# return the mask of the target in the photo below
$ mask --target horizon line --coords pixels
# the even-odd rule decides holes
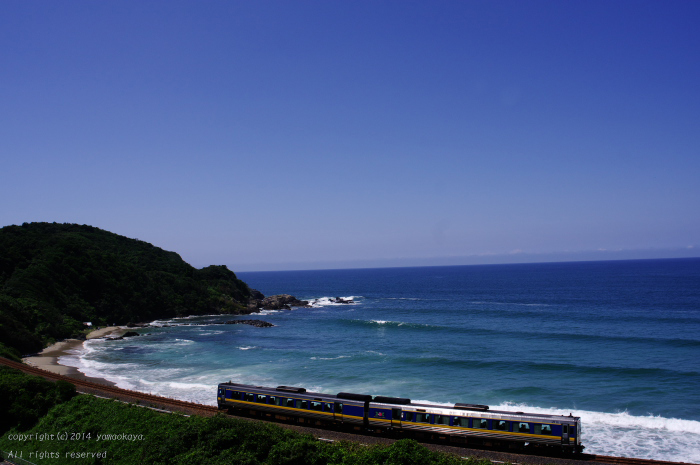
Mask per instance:
[[[485,257],[483,256],[443,257],[417,258],[378,259],[356,260],[357,265],[352,266],[351,261],[337,260],[338,266],[333,266],[326,262],[327,266],[323,266],[323,262],[303,262],[289,263],[290,268],[280,268],[286,264],[261,264],[261,268],[269,265],[270,269],[245,269],[235,270],[236,273],[315,271],[361,270],[378,269],[477,266],[519,265],[536,264],[554,264],[596,262],[642,261],[663,260],[687,260],[700,259],[700,251],[694,248],[686,248],[682,249],[671,249],[678,254],[669,253],[669,249],[662,249],[667,255],[630,257],[625,255],[639,253],[639,250],[604,251],[608,254],[617,256],[600,257],[591,255],[603,254],[603,251],[591,251],[581,252],[528,254],[522,253],[516,254],[488,255],[495,260],[467,263],[445,263],[449,261],[461,261],[472,260]],[[392,262],[402,262],[432,262],[443,261],[443,263],[388,264]],[[512,257],[532,258],[532,259],[504,261],[508,257]],[[695,254],[679,254],[681,251],[696,250]],[[368,266],[369,262],[378,262],[375,266]],[[577,255],[585,255],[589,258],[575,257]],[[553,255],[560,256],[559,260],[550,256]],[[534,257],[542,257],[539,261]],[[345,266],[339,263],[345,261]],[[380,262],[386,262],[383,266]]]

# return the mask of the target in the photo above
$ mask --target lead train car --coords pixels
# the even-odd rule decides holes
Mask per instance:
[[[237,409],[265,413],[283,420],[288,419],[326,425],[345,425],[398,432],[414,432],[443,437],[449,437],[450,441],[468,443],[551,446],[561,447],[565,450],[579,452],[583,449],[580,441],[581,425],[579,417],[490,410],[488,406],[468,404],[456,404],[452,407],[413,403],[409,399],[348,393],[329,394],[309,392],[299,387],[280,386],[276,388],[245,385],[229,382],[218,385],[217,402],[219,409]]]

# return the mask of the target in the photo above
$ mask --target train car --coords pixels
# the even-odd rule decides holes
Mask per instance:
[[[486,405],[456,404],[452,407],[407,402],[400,405],[377,397],[370,404],[369,415],[371,423],[374,416],[382,419],[386,416],[391,418],[389,423],[392,428],[449,437],[454,442],[478,442],[491,445],[531,445],[554,446],[573,451],[581,451],[580,432],[581,423],[579,417],[490,410]]]
[[[522,447],[526,445],[561,448],[567,451],[580,452],[583,448],[581,441],[581,422],[579,417],[490,410],[488,406],[458,403],[451,407],[411,402],[411,399],[348,393],[331,394],[307,392],[305,388],[288,386],[270,387],[244,385],[230,382],[218,384],[217,403],[220,409],[239,410],[268,414],[282,420],[292,420],[323,425],[348,425],[353,427],[447,438],[450,442]]]
[[[280,386],[275,388],[269,387],[244,385],[229,382],[220,384],[218,388],[217,402],[220,409],[241,410],[268,413],[280,419],[300,419],[321,425],[336,424],[356,425],[360,427],[366,427],[368,405],[372,397],[368,395],[341,393],[335,395],[311,392],[307,392],[305,388],[300,387]]]

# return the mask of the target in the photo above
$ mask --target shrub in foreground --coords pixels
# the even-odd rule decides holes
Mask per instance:
[[[52,382],[36,376],[32,376],[6,366],[0,366],[0,423],[0,434],[4,433],[15,426],[21,432],[31,427],[52,408],[58,404],[68,401],[77,394],[74,385],[64,381]]]

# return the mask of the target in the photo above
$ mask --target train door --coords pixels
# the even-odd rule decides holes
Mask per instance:
[[[392,408],[391,426],[395,428],[400,428],[401,426],[402,410],[401,408]]]
[[[218,392],[218,396],[217,400],[218,408],[221,409],[223,404],[225,404],[225,399],[224,388],[220,387],[219,386]]]
[[[334,405],[333,411],[334,415],[334,420],[341,421],[342,423],[343,419],[343,404],[339,402],[335,402]]]
[[[562,438],[561,440],[563,445],[569,445],[570,441],[569,439],[570,435],[570,427],[568,424],[564,424],[563,426],[562,424]]]

